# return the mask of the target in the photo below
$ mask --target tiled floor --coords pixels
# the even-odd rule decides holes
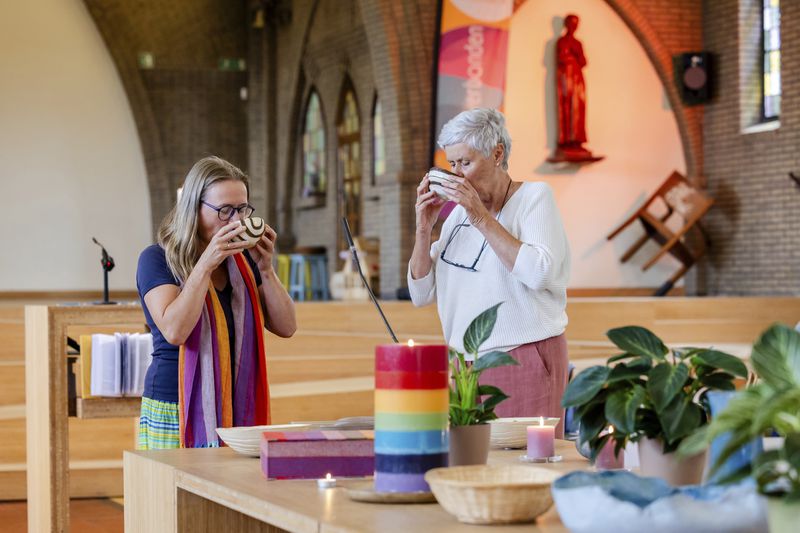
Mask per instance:
[[[124,529],[124,522],[123,507],[120,500],[100,499],[75,499],[70,501],[70,531],[77,533],[121,533]],[[0,502],[0,530],[4,533],[27,533],[27,503],[23,502]]]

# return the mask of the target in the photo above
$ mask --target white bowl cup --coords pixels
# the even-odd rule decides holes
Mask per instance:
[[[428,171],[429,189],[434,192],[440,197],[448,201],[449,199],[445,192],[445,184],[453,182],[453,178],[458,176],[450,172],[437,167],[433,167]]]
[[[254,248],[266,230],[266,223],[261,217],[252,217],[240,221],[243,226],[245,226],[246,230],[234,238],[247,242],[248,246],[245,248]]]

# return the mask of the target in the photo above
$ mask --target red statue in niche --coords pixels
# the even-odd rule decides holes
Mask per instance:
[[[564,20],[565,33],[558,40],[556,46],[556,90],[558,106],[558,144],[555,154],[547,160],[553,162],[593,162],[604,158],[594,155],[582,145],[587,142],[585,125],[586,113],[586,90],[582,70],[587,64],[582,45],[574,36],[579,22],[578,16],[569,13]]]

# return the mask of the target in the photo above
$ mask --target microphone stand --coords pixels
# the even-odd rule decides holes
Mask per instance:
[[[360,277],[373,303],[377,309],[394,343],[398,343],[398,340],[379,304],[374,294],[363,273],[348,222],[346,217],[342,217],[342,222],[346,239],[353,258],[353,262],[356,267]]]
[[[92,241],[100,247],[102,251],[101,263],[103,270],[104,278],[103,301],[93,303],[100,305],[106,305],[115,304],[118,302],[109,301],[108,272],[114,268],[115,264],[114,260],[107,252],[103,245],[92,236]]]

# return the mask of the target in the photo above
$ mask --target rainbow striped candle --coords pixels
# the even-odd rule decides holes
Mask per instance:
[[[416,345],[410,343],[376,346],[375,387],[375,492],[414,492],[431,490],[424,479],[425,472],[433,468],[447,466],[448,456],[448,347],[443,345]]]

